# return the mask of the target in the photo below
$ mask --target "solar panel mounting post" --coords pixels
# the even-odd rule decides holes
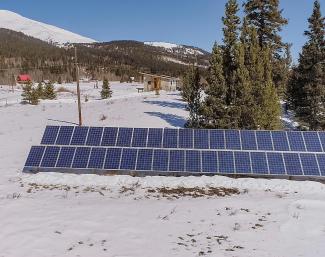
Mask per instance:
[[[77,55],[77,48],[76,45],[74,49],[75,51],[75,62],[76,74],[77,88],[78,104],[79,123],[79,126],[82,126],[82,120],[81,103],[80,90],[79,75],[79,71]]]

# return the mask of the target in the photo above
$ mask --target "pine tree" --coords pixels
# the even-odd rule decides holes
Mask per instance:
[[[44,91],[43,84],[40,82],[39,82],[37,87],[36,90],[39,97],[40,98],[42,99],[44,96]]]
[[[308,41],[303,47],[303,49],[299,59],[299,65],[294,68],[290,86],[290,97],[291,103],[294,107],[296,109],[297,115],[302,121],[306,122],[310,129],[316,130],[325,129],[325,50],[325,42],[324,38],[325,34],[325,20],[321,13],[319,1],[315,1],[312,16],[308,19],[309,25],[309,30],[305,31]]]
[[[239,8],[236,0],[228,0],[228,1],[225,7],[225,15],[222,19],[224,25],[223,32],[224,36],[223,43],[224,41],[223,61],[223,65],[225,80],[227,88],[227,96],[226,100],[229,105],[234,103],[236,95],[236,86],[234,80],[235,62],[234,58],[235,54],[235,48],[238,41],[239,27],[240,23],[240,19],[237,15]]]
[[[223,72],[223,52],[221,47],[215,43],[212,53],[211,57],[210,62],[209,74],[207,79],[208,85],[205,91],[206,96],[200,110],[201,118],[200,122],[200,126],[204,128],[225,128],[231,128],[230,118],[228,114],[228,107],[226,103],[226,99],[227,89],[225,80]]]
[[[48,83],[46,83],[44,90],[44,99],[48,99],[52,100],[56,98],[56,94],[54,90],[54,85],[50,82]]]
[[[101,92],[101,98],[103,99],[107,99],[111,97],[112,95],[112,91],[111,91],[109,83],[107,78],[104,78],[103,83],[102,89]]]
[[[31,99],[32,87],[32,83],[29,83],[23,86],[23,92],[21,96],[22,96],[22,100],[26,102],[31,103]]]
[[[184,127],[193,128],[198,128],[199,126],[199,112],[201,105],[201,93],[202,89],[201,84],[201,78],[199,70],[199,69],[200,68],[192,66],[190,67],[185,76],[186,90],[186,94],[187,108],[189,112],[189,118],[186,123]]]
[[[30,104],[34,105],[38,105],[39,101],[39,93],[37,89],[33,88],[32,89],[30,95]]]

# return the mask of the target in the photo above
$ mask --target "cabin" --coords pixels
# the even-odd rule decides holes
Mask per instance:
[[[144,85],[144,91],[146,92],[158,90],[173,91],[177,90],[181,85],[181,81],[179,78],[167,76],[165,75],[161,75],[146,73],[140,73],[141,77],[141,81]]]
[[[30,82],[32,81],[30,76],[26,74],[21,74],[23,75],[18,75],[17,78],[17,82],[21,84],[25,84]]]

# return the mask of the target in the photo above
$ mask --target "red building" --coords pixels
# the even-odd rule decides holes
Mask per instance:
[[[31,78],[30,76],[26,74],[21,74],[23,75],[18,75],[17,78],[17,82],[20,83],[27,83],[31,82]]]

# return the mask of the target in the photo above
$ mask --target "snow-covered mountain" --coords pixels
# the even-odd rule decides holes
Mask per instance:
[[[163,48],[167,51],[173,53],[181,53],[189,55],[203,55],[207,53],[202,52],[202,50],[195,47],[188,46],[175,44],[166,42],[144,42],[145,45],[148,45],[156,47]]]
[[[40,22],[29,19],[22,16],[16,13],[10,11],[4,10],[0,10],[0,28],[8,29],[23,33],[29,36],[45,41],[61,45],[67,43],[89,43],[96,42],[95,40],[85,37],[57,27]]]

